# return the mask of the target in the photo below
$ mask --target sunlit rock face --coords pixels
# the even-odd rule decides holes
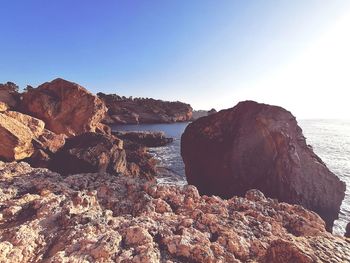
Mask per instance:
[[[16,262],[187,262],[221,263],[228,262],[350,262],[350,239],[333,236],[325,230],[323,220],[316,214],[296,205],[291,205],[267,198],[258,190],[249,190],[244,197],[236,197],[226,200],[216,197],[200,196],[195,186],[161,186],[139,177],[102,173],[75,174],[65,177],[45,169],[35,169],[24,163],[0,163],[0,200],[1,204],[0,217],[0,261],[5,263]]]
[[[104,118],[107,109],[102,101],[96,96],[92,94],[78,84],[61,79],[57,79],[45,83],[36,88],[29,89],[26,93],[23,94],[23,99],[21,103],[21,109],[26,113],[42,120],[46,123],[46,128],[58,134],[64,134],[68,136],[72,136],[87,132],[99,130],[100,131],[104,129],[99,122]]]
[[[245,101],[230,109],[199,119],[188,126],[182,136],[181,151],[185,166],[187,180],[191,184],[196,185],[201,193],[209,195],[217,195],[227,198],[237,195],[243,196],[246,191],[253,188],[261,190],[265,195],[285,202],[299,204],[318,213],[326,222],[328,231],[332,228],[333,222],[338,216],[341,203],[344,197],[345,185],[326,166],[307,144],[300,128],[295,118],[291,113],[280,107],[261,104],[251,101]]]

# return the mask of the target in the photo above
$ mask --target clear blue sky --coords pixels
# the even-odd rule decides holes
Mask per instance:
[[[349,16],[350,1],[324,0],[263,1],[259,0],[223,1],[188,0],[182,1],[126,1],[58,0],[54,1],[42,0],[3,0],[1,4],[0,27],[0,82],[13,81],[23,88],[28,84],[33,86],[60,77],[79,83],[95,93],[101,92],[190,102],[196,109],[223,108],[233,106],[241,99],[251,99],[285,106],[301,117],[332,117],[345,109],[339,109],[330,115],[320,112],[325,99],[329,99],[327,92],[332,89],[322,77],[328,68],[304,74],[310,68],[315,68],[315,57],[326,53],[328,60],[316,61],[317,68],[323,62],[328,65],[347,67],[348,45],[341,53],[337,44],[349,41],[350,25],[345,18]],[[324,98],[315,103],[316,110],[307,113],[307,103],[311,98],[296,102],[297,96],[292,104],[289,94],[294,87],[299,93],[309,89],[308,97],[323,89]],[[345,75],[350,75],[348,70],[340,83],[349,80]],[[333,44],[327,42],[329,38],[337,38]],[[334,50],[338,50],[338,54],[332,55]],[[333,75],[328,79],[340,78]],[[298,81],[290,81],[294,76]],[[321,79],[313,83],[315,77]],[[332,62],[335,56],[340,58]]]

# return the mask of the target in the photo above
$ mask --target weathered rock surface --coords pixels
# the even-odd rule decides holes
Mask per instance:
[[[18,92],[18,86],[15,84],[11,82],[8,82],[4,84],[0,84],[0,102],[6,103],[5,104],[9,107],[13,109],[17,107],[20,100],[20,95]]]
[[[146,131],[142,132],[132,132],[134,131],[126,132],[122,132],[118,131],[120,132],[112,132],[112,134],[123,140],[128,140],[147,147],[159,147],[164,146],[172,142],[173,142],[173,138],[167,138],[164,132],[150,132]]]
[[[104,101],[108,109],[108,114],[104,121],[107,123],[126,124],[127,123],[131,124],[146,123],[167,123],[188,121],[191,120],[192,114],[192,109],[190,105],[180,102],[171,102],[146,98],[127,98],[116,95],[108,95],[101,93],[96,94]]]
[[[201,193],[210,195],[214,194],[227,198],[237,195],[243,196],[248,189],[258,189],[268,196],[285,202],[299,204],[318,213],[327,222],[327,229],[331,229],[333,222],[338,216],[341,203],[344,197],[345,185],[326,166],[307,144],[301,129],[297,124],[295,117],[289,112],[280,107],[273,106],[248,101],[240,103],[232,109],[224,110],[210,116],[198,119],[187,127],[182,137],[182,156],[185,164],[186,176],[189,183],[197,186]]]
[[[57,134],[64,134],[68,136],[72,136],[91,131],[101,130],[100,122],[104,117],[107,110],[104,104],[100,99],[89,92],[84,88],[75,83],[60,79],[57,79],[43,84],[36,88],[29,89],[27,92],[23,94],[23,99],[21,105],[22,110],[26,113],[42,120],[45,122],[47,128]]]
[[[44,169],[34,169],[23,163],[0,163],[0,261],[6,263],[19,262],[153,262],[198,262],[202,263],[227,262],[273,262],[350,262],[350,248],[349,239],[333,236],[325,231],[323,222],[318,215],[299,206],[281,203],[265,197],[261,192],[254,190],[248,191],[245,198],[237,196],[225,201],[217,197],[200,196],[195,187],[158,186],[152,181],[145,181],[135,177],[106,174],[80,174],[64,177]]]
[[[123,141],[113,136],[89,132],[74,137],[68,138],[65,144],[52,158],[52,163],[50,167],[53,171],[57,171],[65,175],[70,174],[88,172],[108,172],[113,173],[120,172],[124,172],[126,168],[126,159],[125,152],[123,149]]]

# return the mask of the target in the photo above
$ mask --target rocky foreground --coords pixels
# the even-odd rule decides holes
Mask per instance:
[[[199,262],[350,262],[350,240],[332,235],[326,231],[323,220],[316,214],[296,205],[291,205],[267,198],[257,190],[249,190],[244,197],[236,197],[226,200],[215,197],[200,196],[195,186],[176,187],[156,185],[154,181],[116,174],[98,173],[78,174],[65,177],[45,169],[35,169],[24,163],[0,163],[0,237],[0,262]]]

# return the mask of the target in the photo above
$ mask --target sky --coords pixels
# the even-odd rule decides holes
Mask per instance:
[[[281,106],[289,110],[299,119],[312,118],[338,118],[350,119],[349,91],[350,87],[350,0],[295,0],[291,1],[231,0],[209,1],[205,0],[175,1],[152,0],[146,1],[127,0],[123,1],[113,0],[96,1],[90,0],[26,0],[2,0],[0,7],[0,82],[13,81],[23,88],[27,85],[37,86],[42,83],[59,77],[78,83],[94,93],[100,92],[139,97],[150,97],[173,101],[177,100],[189,103],[196,109],[222,109],[232,107],[242,100],[252,100]]]

